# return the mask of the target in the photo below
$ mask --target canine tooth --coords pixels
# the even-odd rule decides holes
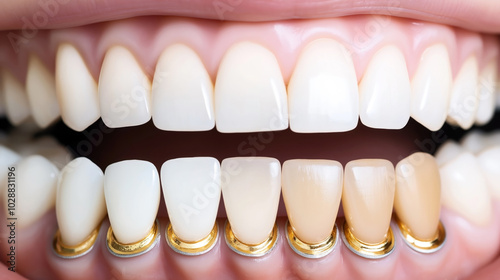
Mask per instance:
[[[477,112],[475,119],[475,123],[478,125],[483,125],[489,122],[494,115],[495,107],[496,92],[497,74],[497,68],[496,61],[492,61],[483,69],[479,77],[479,102]]]
[[[253,245],[261,243],[268,238],[275,224],[279,201],[281,186],[281,170],[279,161],[273,158],[257,157],[238,157],[224,159],[221,164],[221,172],[222,192],[227,216],[232,229],[237,239],[244,243]]]
[[[103,181],[103,172],[98,166],[86,158],[82,157],[73,160],[61,170],[58,183],[56,201],[56,215],[60,232],[63,243],[68,246],[76,246],[85,240],[99,225],[106,214],[106,208],[104,196]]]
[[[283,164],[282,183],[282,187],[283,197],[286,207],[288,218],[295,233],[301,241],[311,244],[316,244],[325,240],[332,232],[335,222],[342,194],[343,176],[343,169],[341,164],[337,161],[325,160],[288,160]]]
[[[21,158],[17,153],[8,148],[1,145],[0,146],[0,198],[3,202],[7,200],[3,200],[4,198],[4,194],[5,194],[7,190],[6,190],[8,179],[9,168],[15,166],[13,165],[21,159]]]
[[[477,160],[471,152],[463,152],[440,167],[440,172],[442,187],[442,204],[461,215],[473,223],[484,226],[490,222],[492,209],[490,198],[487,185]]]
[[[376,244],[384,241],[390,225],[392,211],[395,192],[395,180],[394,167],[390,161],[379,159],[364,159],[349,162],[345,167],[344,187],[342,196],[343,210],[351,232],[359,239],[367,243]]]
[[[460,154],[460,153],[464,151],[464,148],[456,142],[452,140],[447,140],[444,144],[440,146],[435,155],[436,162],[437,162],[439,166],[441,166],[450,161]]]
[[[431,155],[424,153],[418,152],[400,161],[396,167],[396,188],[394,204],[394,208],[399,218],[408,228],[412,236],[421,240],[433,240],[436,234],[440,217],[440,210],[441,204],[440,200],[441,194],[441,184],[439,170],[437,163]]]
[[[477,155],[477,159],[489,188],[491,194],[495,199],[500,200],[500,146],[497,146],[486,149],[481,152]]]
[[[369,127],[387,129],[399,129],[404,127],[409,120],[410,112],[410,96],[411,90],[405,58],[399,49],[394,46],[386,46],[378,51],[371,60],[359,85],[360,99],[360,118],[362,123]]]
[[[151,119],[151,82],[131,52],[122,46],[114,46],[107,51],[103,62],[99,79],[98,91],[99,95],[102,120],[109,127],[115,128],[141,125],[147,122]]]
[[[412,88],[411,101],[411,116],[420,123],[430,130],[436,131],[442,127],[446,119],[451,91],[452,81],[452,74],[449,55],[447,49],[444,45],[440,44],[429,47],[422,55],[419,65],[411,83]]]
[[[108,214],[111,226],[116,238],[120,243],[131,244],[142,240],[150,231],[154,223],[158,209],[160,200],[160,189],[158,172],[153,164],[149,162],[140,160],[125,160],[110,165],[106,168],[104,178],[104,191]]]
[[[172,227],[176,235],[182,240],[188,242],[195,242],[204,238],[210,234],[216,220],[219,204],[221,192],[220,180],[220,164],[215,158],[207,157],[197,157],[195,158],[179,158],[166,161],[162,166],[161,171],[161,179],[165,202]]]
[[[32,115],[36,123],[42,128],[46,128],[60,116],[60,110],[56,95],[54,75],[48,70],[37,56],[31,54],[29,61],[26,79],[26,90],[31,110]]]
[[[212,129],[215,125],[213,87],[212,82],[200,58],[193,50],[186,46],[181,44],[176,44],[169,47],[162,53],[158,61],[153,82],[152,99],[153,121],[156,127],[163,130],[184,131],[204,131]]]
[[[454,125],[456,124],[464,129],[468,129],[473,125],[478,107],[478,99],[479,95],[478,86],[478,64],[477,60],[473,55],[465,61],[455,79],[452,87],[452,91],[448,113],[448,122]]]
[[[290,114],[290,127],[293,132],[339,132],[352,130],[357,126],[359,113],[359,101],[356,75],[353,63],[349,54],[343,45],[331,39],[318,39],[305,47],[300,56],[288,86],[288,98]]]
[[[72,45],[64,44],[59,47],[56,58],[56,91],[61,110],[61,115],[64,122],[71,128],[76,131],[82,131],[96,121],[100,116],[99,101],[97,93],[97,84],[88,69],[80,53]]]
[[[20,124],[28,118],[31,114],[30,107],[27,95],[23,85],[6,69],[4,69],[3,74],[3,92],[4,96],[5,104],[6,115],[11,124],[16,126]]]
[[[215,97],[216,129],[221,132],[249,132],[283,130],[288,127],[288,115],[286,90],[280,68],[274,54],[260,45],[250,42],[241,42],[232,46],[225,54],[220,64],[215,85]]]

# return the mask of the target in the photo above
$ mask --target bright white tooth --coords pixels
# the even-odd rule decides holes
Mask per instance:
[[[19,227],[23,228],[27,227],[40,218],[50,209],[55,205],[57,182],[59,171],[50,161],[43,157],[38,155],[32,155],[21,160],[15,165],[16,185],[16,199],[17,203],[14,215],[17,219]]]
[[[254,245],[259,244],[266,240],[269,236],[274,226],[276,219],[279,201],[281,186],[281,170],[279,161],[272,158],[256,157],[238,157],[224,159],[221,164],[221,176],[223,197],[227,216],[233,232],[238,240],[246,244]]]
[[[220,180],[220,164],[215,158],[207,157],[197,157],[195,158],[179,158],[166,161],[161,168],[161,179],[164,196],[170,221],[176,235],[182,240],[188,242],[196,242],[208,236],[214,226],[218,210],[221,191]]]
[[[478,107],[478,99],[479,95],[478,86],[478,77],[479,73],[477,60],[473,55],[465,61],[455,79],[452,87],[452,91],[448,113],[448,122],[453,125],[457,124],[464,129],[468,129],[473,125]]]
[[[1,201],[5,202],[6,201],[4,196],[6,192],[6,188],[8,183],[8,175],[10,170],[8,169],[14,167],[14,164],[20,160],[21,158],[17,153],[8,148],[1,145],[0,146],[0,197]]]
[[[32,115],[36,123],[42,128],[46,128],[60,116],[60,110],[56,95],[54,75],[50,72],[36,55],[30,55],[26,79],[26,90],[31,110]]]
[[[410,112],[410,96],[411,90],[406,63],[404,56],[397,47],[390,45],[379,50],[372,58],[359,85],[360,101],[360,118],[362,123],[369,127],[387,129],[399,129],[404,127],[409,120]]]
[[[478,161],[489,188],[491,194],[496,200],[500,200],[500,146],[497,145],[496,147],[492,147],[484,150],[480,153],[477,156]]]
[[[200,58],[193,50],[186,46],[181,44],[176,44],[167,48],[161,55],[158,61],[153,82],[152,99],[153,121],[156,127],[163,130],[182,131],[202,131],[211,130],[215,125],[213,89],[213,84]]]
[[[481,170],[479,163],[473,154],[469,152],[463,152],[440,167],[440,171],[442,188],[442,203],[448,208],[456,212],[477,225],[484,226],[488,224],[491,219],[492,207],[487,184]]]
[[[479,82],[479,102],[477,112],[475,119],[475,123],[478,125],[483,125],[489,122],[494,115],[495,107],[496,92],[497,74],[497,68],[496,61],[492,61],[483,69],[480,75]]]
[[[478,130],[474,130],[469,132],[461,139],[460,143],[464,149],[469,151],[474,154],[476,154],[484,148],[485,144],[485,134],[482,132]]]
[[[241,42],[232,46],[225,54],[220,64],[215,85],[215,97],[216,129],[221,132],[251,132],[285,130],[288,126],[288,115],[286,90],[278,62],[273,53],[260,45],[250,42]]]
[[[61,116],[66,125],[76,131],[82,131],[96,121],[100,116],[99,102],[97,92],[97,84],[88,69],[80,53],[70,44],[64,44],[59,47],[56,58],[56,91],[61,109]]]
[[[437,162],[439,166],[441,166],[455,158],[457,156],[464,151],[464,148],[456,142],[452,140],[448,140],[442,145],[439,148],[436,152],[435,156],[436,162]]]
[[[141,125],[149,121],[151,117],[151,82],[140,66],[133,54],[125,48],[120,46],[114,46],[107,51],[103,62],[99,79],[98,91],[99,95],[102,120],[108,127],[115,128]]]
[[[103,186],[103,172],[98,166],[86,158],[80,157],[72,161],[62,169],[58,182],[56,201],[56,214],[59,228],[63,244],[70,246],[76,246],[88,238],[94,229],[96,229],[106,214],[106,209]]]
[[[11,124],[16,126],[20,124],[28,118],[31,114],[30,107],[27,95],[25,90],[23,86],[8,70],[4,69],[3,74],[3,90],[5,105],[6,115]]]
[[[109,165],[105,170],[104,183],[104,190],[109,220],[115,236],[120,243],[130,244],[135,243],[143,239],[150,231],[155,221],[160,201],[160,189],[158,172],[153,164],[149,162],[140,160],[126,160]]]
[[[411,101],[411,116],[420,123],[430,130],[436,131],[442,127],[446,119],[451,91],[452,81],[452,73],[448,51],[444,45],[439,44],[429,47],[422,55],[419,65],[411,83],[412,88]]]

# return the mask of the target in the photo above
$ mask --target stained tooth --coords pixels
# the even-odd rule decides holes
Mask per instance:
[[[200,58],[193,50],[186,46],[181,44],[176,44],[171,46],[163,52],[159,59],[156,67],[152,93],[152,101],[153,121],[156,127],[163,130],[184,131],[204,131],[212,129],[215,124],[213,93],[213,85],[209,76]]]
[[[362,123],[369,127],[387,129],[399,129],[404,127],[409,120],[410,112],[410,97],[411,89],[405,59],[400,50],[394,46],[386,46],[378,51],[373,57],[367,68],[359,86],[360,98],[360,118]]]
[[[288,160],[283,164],[282,183],[283,198],[286,206],[288,218],[294,232],[301,241],[311,244],[316,244],[322,242],[332,234],[339,206],[342,193],[343,175],[343,169],[341,164],[337,161],[323,160]]]
[[[473,125],[478,107],[478,99],[479,95],[478,86],[478,64],[477,60],[473,55],[465,61],[455,79],[452,87],[452,91],[448,113],[448,117],[447,121],[453,125],[457,124],[464,129],[468,129]]]
[[[62,169],[58,182],[56,202],[56,212],[59,229],[63,243],[68,246],[75,246],[80,244],[87,239],[98,226],[106,214],[106,209],[103,186],[103,172],[98,166],[86,158],[80,157],[72,161]]]
[[[428,48],[422,55],[419,66],[411,82],[412,89],[411,100],[411,116],[417,121],[432,131],[436,131],[442,127],[446,119],[451,91],[452,81],[452,74],[449,55],[447,49],[444,45],[440,44]]]
[[[483,173],[485,179],[489,188],[490,193],[496,200],[500,200],[500,146],[497,145],[496,147],[492,147],[484,150],[477,155],[477,159],[480,167]]]
[[[26,79],[26,90],[31,110],[32,115],[36,123],[42,128],[49,126],[53,122],[60,116],[60,111],[56,95],[54,75],[48,70],[37,56],[31,54],[29,61]]]
[[[7,182],[8,184],[8,178],[9,168],[14,167],[14,164],[20,160],[21,158],[17,153],[8,148],[1,145],[0,146],[0,200],[1,198],[3,202],[7,200],[3,200],[6,192]]]
[[[497,68],[496,61],[492,61],[482,70],[479,79],[479,102],[477,112],[475,119],[475,123],[478,125],[483,125],[489,122],[494,115],[495,107],[496,92],[497,74]]]
[[[288,128],[288,118],[286,90],[280,68],[274,55],[267,49],[257,44],[249,42],[242,42],[234,45],[226,52],[220,64],[215,87],[215,97],[216,129],[221,132],[248,132],[282,130]]]
[[[153,164],[149,162],[140,160],[125,160],[110,165],[105,169],[104,184],[104,190],[107,209],[110,223],[117,240],[122,243],[131,244],[142,240],[150,231],[154,223],[158,209],[160,200],[160,189],[158,172]]]
[[[279,161],[273,158],[255,157],[237,157],[224,159],[221,164],[221,172],[222,192],[227,216],[233,232],[237,239],[246,244],[260,244],[268,238],[273,229],[276,219],[281,187],[281,170]]]
[[[464,148],[456,142],[451,140],[447,140],[444,144],[440,146],[435,155],[436,162],[437,162],[439,166],[441,166],[450,161],[460,154],[460,153],[464,151]]]
[[[339,132],[352,130],[357,126],[359,111],[357,80],[353,63],[349,54],[343,45],[331,39],[318,39],[305,47],[300,56],[288,86],[288,96],[290,115],[290,127],[293,132]]]
[[[30,107],[27,95],[25,90],[23,86],[8,70],[4,69],[3,74],[3,90],[5,105],[6,115],[10,123],[17,126],[27,119],[31,115]]]
[[[125,48],[120,46],[114,46],[108,50],[103,62],[99,79],[98,91],[100,100],[101,115],[104,123],[109,127],[115,128],[120,127],[135,126],[143,124],[149,121],[151,117],[151,83],[132,53]]]
[[[82,131],[96,121],[100,116],[99,102],[97,92],[97,84],[88,69],[80,53],[71,45],[67,44],[62,44],[58,50],[56,60],[56,91],[61,109],[61,115],[64,122],[71,128],[76,131]]]

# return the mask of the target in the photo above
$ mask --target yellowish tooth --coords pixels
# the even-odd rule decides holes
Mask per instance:
[[[31,114],[29,102],[26,92],[23,85],[6,69],[4,69],[3,74],[3,91],[5,103],[6,115],[8,119],[12,124],[17,126],[26,120]]]

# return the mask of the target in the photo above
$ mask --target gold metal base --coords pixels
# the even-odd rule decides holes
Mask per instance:
[[[204,254],[211,250],[215,245],[218,239],[218,226],[216,221],[212,230],[209,235],[202,239],[198,241],[194,242],[189,242],[183,241],[174,233],[173,228],[171,223],[169,223],[165,234],[166,239],[169,246],[176,252],[185,255],[195,256]]]
[[[53,250],[57,256],[67,259],[72,259],[80,257],[85,255],[90,252],[94,245],[97,239],[99,232],[100,225],[99,227],[93,230],[88,238],[81,243],[75,246],[70,246],[64,245],[61,238],[61,234],[59,230],[55,233],[53,240]]]
[[[330,236],[321,242],[316,244],[311,244],[301,241],[295,234],[288,220],[287,222],[287,232],[286,236],[289,244],[292,249],[298,254],[306,258],[320,258],[325,256],[332,252],[337,242],[338,238],[338,229],[335,223],[334,227]]]
[[[404,224],[398,219],[396,219],[399,229],[404,241],[409,245],[409,247],[418,252],[423,253],[432,253],[438,251],[444,244],[446,240],[446,232],[444,226],[441,221],[439,222],[436,237],[431,240],[421,240],[411,235],[408,227]]]
[[[365,258],[372,259],[377,259],[385,257],[389,255],[394,250],[395,246],[395,239],[391,228],[390,226],[386,236],[386,240],[376,244],[372,244],[364,242],[355,237],[350,230],[346,220],[344,221],[342,233],[342,238],[345,244],[351,251],[360,256]]]
[[[133,257],[141,255],[146,253],[152,249],[159,239],[159,223],[157,219],[150,231],[145,238],[138,242],[130,244],[124,244],[119,242],[116,238],[113,233],[112,227],[110,226],[107,233],[107,247],[110,253],[118,257]]]
[[[226,244],[235,252],[241,255],[251,257],[260,257],[265,255],[271,252],[274,248],[277,242],[278,236],[278,228],[276,224],[274,226],[272,231],[269,236],[266,240],[259,244],[253,245],[245,244],[238,240],[231,229],[230,221],[226,221],[225,230],[225,236]]]

